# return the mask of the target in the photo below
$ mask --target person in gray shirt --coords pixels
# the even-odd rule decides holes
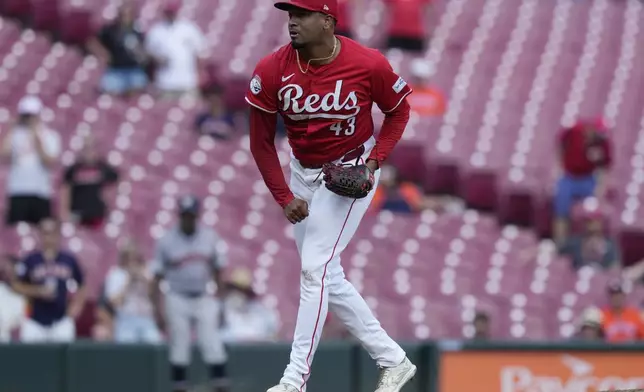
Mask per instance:
[[[225,257],[218,249],[219,238],[213,230],[198,224],[199,210],[199,200],[193,196],[185,196],[179,199],[179,224],[168,231],[158,242],[152,268],[154,279],[152,286],[152,297],[157,321],[162,329],[167,325],[174,392],[187,392],[187,368],[190,362],[191,342],[191,326],[195,323],[199,345],[204,361],[209,367],[211,385],[214,392],[223,392],[228,390],[228,382],[225,365],[227,361],[226,353],[219,329],[221,312],[220,303],[215,296],[218,287],[224,287],[220,284],[221,270],[227,263]],[[163,292],[164,306],[160,305]]]

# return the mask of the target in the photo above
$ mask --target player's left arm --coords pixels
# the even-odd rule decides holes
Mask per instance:
[[[86,286],[84,280],[84,273],[78,262],[75,258],[72,258],[72,276],[77,285],[77,289],[72,298],[67,310],[67,316],[75,320],[81,313],[85,304],[86,298]]]
[[[397,143],[401,138],[405,128],[409,120],[411,109],[406,97],[413,91],[403,78],[396,74],[386,58],[378,53],[372,69],[371,82],[371,97],[385,115],[383,123],[375,145],[367,161],[367,165],[372,171],[378,169],[380,165],[389,155]]]

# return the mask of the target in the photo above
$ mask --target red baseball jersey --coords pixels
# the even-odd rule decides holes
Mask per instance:
[[[304,164],[318,165],[338,159],[367,141],[374,133],[374,124],[371,112],[374,101],[384,113],[394,111],[412,91],[403,78],[396,74],[385,57],[376,50],[367,48],[348,38],[337,36],[341,43],[339,55],[327,65],[311,65],[305,74],[299,69],[295,50],[288,44],[261,60],[256,67],[245,99],[250,105],[267,113],[278,113],[284,118],[289,142],[295,157]],[[371,158],[383,161],[393,147],[379,149],[377,143]],[[306,70],[307,62],[301,60],[301,68]]]

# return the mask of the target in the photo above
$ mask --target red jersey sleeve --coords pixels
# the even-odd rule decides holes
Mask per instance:
[[[372,72],[371,83],[371,93],[373,101],[377,104],[381,111],[386,114],[393,111],[399,106],[406,96],[412,92],[411,88],[402,77],[396,74],[386,58],[378,53]]]
[[[257,65],[250,81],[249,88],[246,94],[245,99],[250,105],[267,113],[277,113],[277,96],[276,71],[277,67],[272,56],[267,56],[261,60]]]
[[[409,120],[411,108],[405,98],[413,91],[405,80],[396,74],[385,57],[378,53],[372,72],[371,83],[371,97],[385,115],[385,119],[383,123],[374,148],[370,154],[369,159],[376,160],[379,164],[387,158],[397,143],[400,139]]]
[[[273,63],[273,58],[269,56],[261,60],[258,64],[249,85],[249,89],[244,99],[251,105],[250,122],[250,146],[251,152],[264,181],[277,203],[282,207],[288,205],[294,198],[284,177],[275,145],[277,110],[277,85],[274,78],[276,67]]]

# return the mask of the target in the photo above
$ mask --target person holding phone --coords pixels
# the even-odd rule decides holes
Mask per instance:
[[[54,131],[46,127],[42,122],[40,116],[43,109],[43,103],[37,96],[26,96],[18,103],[18,117],[14,126],[8,131],[3,140],[1,156],[11,163],[6,188],[8,195],[8,207],[6,220],[9,225],[13,225],[19,222],[37,224],[43,219],[51,216],[51,200],[53,191],[51,177],[52,166],[56,163],[61,151],[61,144],[59,135]]]

